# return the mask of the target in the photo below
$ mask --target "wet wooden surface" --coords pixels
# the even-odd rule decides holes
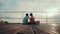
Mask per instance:
[[[60,24],[46,24],[34,25],[28,25],[16,24],[0,24],[0,34],[60,34]]]

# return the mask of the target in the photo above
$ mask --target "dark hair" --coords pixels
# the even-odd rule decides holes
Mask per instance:
[[[32,12],[31,14],[30,12],[30,16],[33,16]]]
[[[26,13],[26,16],[28,16],[28,13]]]

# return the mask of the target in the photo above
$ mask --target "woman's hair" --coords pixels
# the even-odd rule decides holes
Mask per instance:
[[[31,14],[30,12],[30,16],[33,16],[32,12]]]

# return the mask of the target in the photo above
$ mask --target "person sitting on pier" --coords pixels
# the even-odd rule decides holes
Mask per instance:
[[[30,22],[30,24],[35,24],[35,18],[31,12],[30,14],[30,18],[29,16]]]
[[[23,24],[27,24],[28,22],[28,17],[29,19],[28,14],[27,12],[26,15],[23,19]]]

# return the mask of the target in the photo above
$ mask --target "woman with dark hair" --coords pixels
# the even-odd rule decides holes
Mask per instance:
[[[32,13],[30,13],[30,17],[29,20],[30,18],[30,23],[33,24],[35,24],[35,18]]]

